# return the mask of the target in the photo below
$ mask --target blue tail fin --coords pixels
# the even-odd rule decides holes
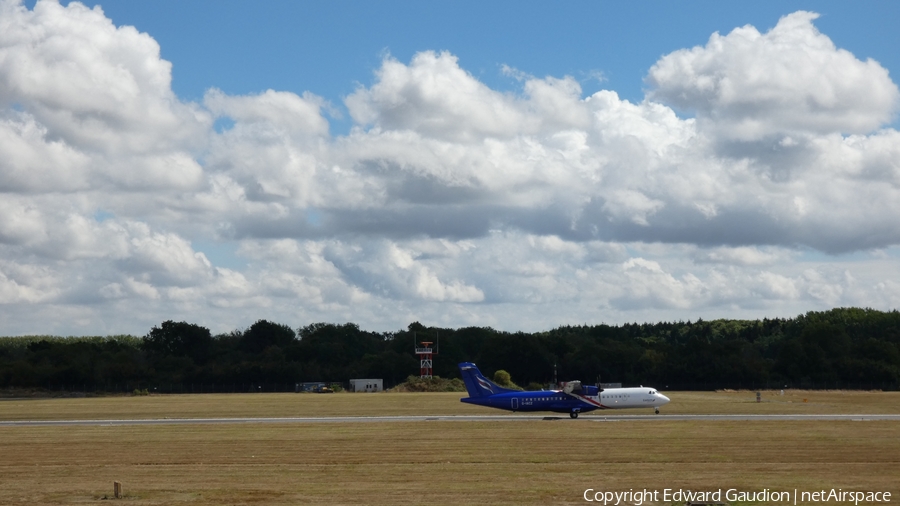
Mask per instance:
[[[507,389],[499,386],[485,378],[474,363],[464,362],[458,365],[469,396],[473,398],[486,397],[499,393],[508,392],[513,392],[513,390]]]

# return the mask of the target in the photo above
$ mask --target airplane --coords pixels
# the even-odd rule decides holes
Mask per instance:
[[[504,388],[485,378],[474,363],[464,362],[458,365],[469,396],[461,399],[461,402],[513,411],[544,411],[567,413],[574,419],[580,414],[600,409],[653,408],[659,415],[659,407],[669,402],[669,398],[650,387],[613,388],[601,389],[597,386],[582,385],[580,381],[570,381],[560,390],[534,391],[520,391]]]

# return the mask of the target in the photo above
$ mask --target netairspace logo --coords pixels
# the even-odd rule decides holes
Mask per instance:
[[[757,491],[742,491],[735,489],[722,489],[706,491],[695,491],[680,489],[651,490],[647,489],[622,491],[617,492],[597,490],[588,488],[583,494],[584,500],[612,506],[627,504],[640,506],[646,502],[685,503],[717,503],[723,500],[730,502],[752,502],[796,504],[800,503],[838,503],[857,504],[887,503],[891,502],[891,492],[877,491],[844,491],[840,489],[813,491],[779,491],[764,489]]]

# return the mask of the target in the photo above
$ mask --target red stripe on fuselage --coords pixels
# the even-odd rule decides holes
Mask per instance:
[[[601,409],[610,409],[612,408],[602,405],[602,404],[587,397],[576,395],[578,394],[567,394],[569,395],[594,406]]]

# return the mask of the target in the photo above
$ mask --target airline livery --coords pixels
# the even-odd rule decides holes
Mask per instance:
[[[513,411],[546,411],[562,413],[569,413],[571,418],[577,418],[579,414],[600,409],[653,408],[658,415],[660,406],[668,403],[670,399],[651,387],[616,388],[602,389],[596,386],[582,385],[580,381],[569,381],[562,390],[534,391],[518,391],[500,387],[483,376],[474,363],[465,362],[459,364],[460,371],[470,397],[460,399],[462,402]]]

